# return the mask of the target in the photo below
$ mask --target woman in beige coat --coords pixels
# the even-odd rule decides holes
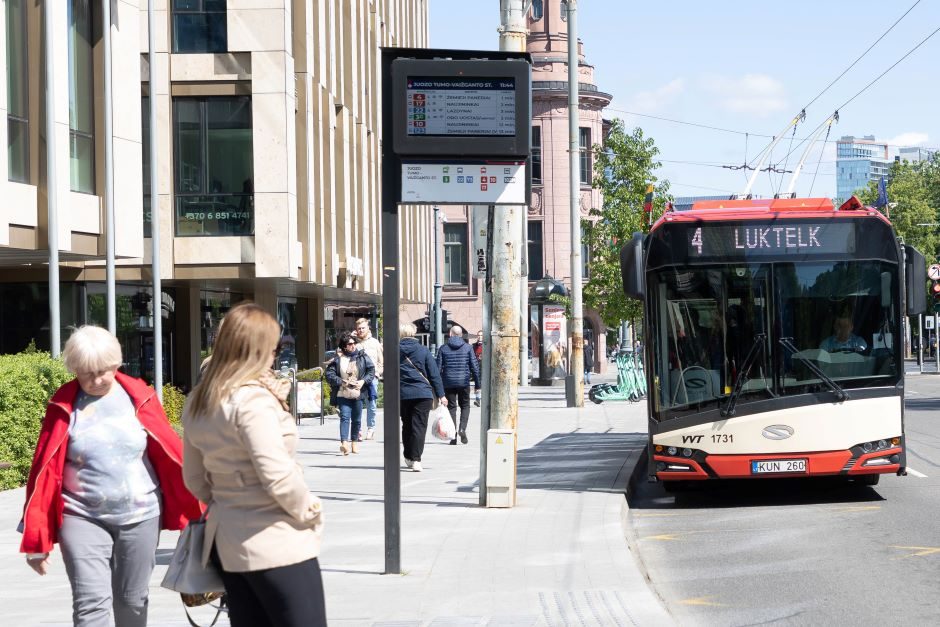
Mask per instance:
[[[184,480],[191,493],[209,505],[204,560],[212,560],[220,567],[230,609],[232,627],[326,625],[325,602],[318,559],[322,522],[321,501],[310,493],[294,456],[298,431],[285,403],[288,387],[275,378],[270,368],[280,332],[279,324],[259,306],[244,302],[228,312],[214,347],[213,357],[184,408]]]

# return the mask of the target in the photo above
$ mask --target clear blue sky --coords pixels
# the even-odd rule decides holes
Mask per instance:
[[[639,126],[657,142],[664,165],[657,175],[670,181],[673,196],[740,193],[746,182],[743,172],[670,161],[737,165],[752,158],[770,139],[712,130],[631,115],[624,111],[647,114],[753,134],[774,135],[896,21],[916,0],[892,2],[865,0],[762,2],[726,0],[719,2],[639,2],[616,0],[580,0],[578,28],[588,62],[594,65],[598,88],[615,96],[605,117],[622,117],[629,127]],[[893,144],[940,147],[940,36],[939,32],[861,95],[840,110],[840,122],[833,126],[812,195],[835,197],[835,139],[845,135],[870,135]],[[797,139],[808,136],[830,114],[940,26],[940,1],[922,0],[888,35],[807,110],[807,121],[797,128]],[[430,39],[432,47],[490,50],[498,48],[499,0],[430,0]],[[796,188],[800,196],[807,196],[821,152],[817,143]],[[760,175],[752,192],[770,197],[780,183],[779,175]],[[779,142],[773,159],[782,161],[791,148],[789,137]],[[795,165],[803,151],[802,146],[790,155],[788,169]]]

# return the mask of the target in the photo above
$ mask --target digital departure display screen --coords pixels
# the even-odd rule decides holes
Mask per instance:
[[[516,131],[516,86],[514,78],[452,77],[443,76],[427,77],[408,76],[406,84],[407,116],[407,136],[462,136],[467,137],[514,136]]]
[[[856,248],[856,226],[853,222],[797,223],[774,223],[727,225],[689,225],[686,229],[688,244],[687,253],[689,260],[709,258],[744,257],[819,254],[853,254]]]

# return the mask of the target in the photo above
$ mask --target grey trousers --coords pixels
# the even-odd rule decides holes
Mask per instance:
[[[112,525],[77,516],[65,515],[59,535],[59,542],[73,594],[73,624],[77,627],[109,627],[112,603],[115,627],[144,627],[147,623],[149,582],[155,563],[155,552],[159,541],[160,516],[129,525]]]

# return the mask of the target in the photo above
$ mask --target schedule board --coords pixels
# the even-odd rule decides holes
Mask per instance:
[[[401,202],[408,203],[473,204],[527,204],[527,187],[525,160],[510,161],[476,160],[437,162],[403,160],[401,166]]]
[[[391,63],[392,87],[393,148],[396,154],[404,156],[489,157],[527,157],[529,153],[531,129],[531,68],[526,56],[513,59],[488,60],[426,59],[396,59]]]
[[[408,135],[443,136],[511,136],[515,134],[515,78],[419,77],[408,76],[406,98],[408,110],[406,131]]]

